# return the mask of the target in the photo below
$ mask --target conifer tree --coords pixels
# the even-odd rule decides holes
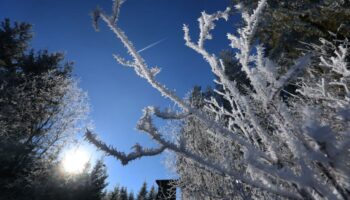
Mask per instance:
[[[147,198],[148,191],[147,190],[147,184],[148,183],[144,182],[140,190],[137,195],[137,198],[135,199],[140,200],[146,200]]]
[[[151,187],[149,192],[147,196],[147,200],[156,200],[157,192],[157,191],[153,185],[151,186],[153,187]]]
[[[72,76],[71,71],[73,64],[65,61],[62,53],[50,53],[45,50],[36,52],[28,47],[32,36],[31,25],[24,23],[15,23],[11,25],[10,19],[5,19],[0,25],[0,124],[1,128],[0,133],[0,194],[1,198],[9,199],[34,198],[36,185],[34,184],[45,185],[42,181],[47,181],[47,173],[56,163],[58,154],[63,145],[70,141],[79,128],[79,124],[86,115],[88,108],[86,96],[77,85],[77,81]]]
[[[53,200],[59,199],[66,200],[103,200],[106,196],[104,190],[107,185],[106,180],[107,176],[106,172],[106,168],[101,158],[99,159],[92,168],[90,163],[87,163],[83,171],[77,174],[64,174],[60,173],[55,177],[50,177],[50,179],[54,179],[53,190],[56,194],[49,198]],[[46,197],[47,200],[49,197]]]
[[[128,196],[128,200],[134,200],[135,199],[134,195],[135,194],[131,191]]]
[[[319,44],[319,38],[324,38],[328,40],[332,40],[332,36],[329,32],[337,34],[338,39],[350,38],[350,24],[348,20],[350,17],[350,5],[349,1],[339,0],[320,0],[316,1],[310,0],[297,1],[281,0],[270,0],[264,13],[262,13],[259,27],[257,30],[256,38],[265,45],[267,56],[281,63],[289,63],[293,60],[299,57],[302,53],[301,49],[305,48],[305,43],[315,43]],[[251,11],[258,5],[258,0],[233,0],[234,5],[239,5],[241,11]]]
[[[108,200],[119,200],[120,189],[118,185],[114,187],[113,191],[109,193],[108,198]]]
[[[106,180],[108,177],[106,167],[103,161],[104,160],[98,160],[92,170],[90,175],[91,185],[91,194],[89,198],[89,199],[96,200],[101,200],[103,196],[105,196],[104,188],[108,185],[107,184]]]
[[[128,195],[127,188],[126,187],[122,187],[120,190],[119,196],[119,200],[128,200]]]

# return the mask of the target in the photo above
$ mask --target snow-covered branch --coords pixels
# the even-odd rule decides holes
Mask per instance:
[[[119,160],[120,160],[123,165],[127,165],[129,162],[145,156],[154,156],[162,153],[165,149],[164,145],[157,148],[145,148],[138,144],[135,144],[133,147],[134,151],[128,154],[126,154],[123,152],[119,151],[115,148],[111,146],[109,146],[97,138],[98,137],[89,130],[87,130],[85,134],[86,139],[91,143],[95,145],[96,147],[104,152],[108,155],[113,156]]]
[[[177,105],[182,110],[178,112],[167,110],[162,111],[156,107],[146,107],[142,116],[137,125],[137,129],[150,135],[161,146],[154,149],[147,149],[136,144],[132,153],[126,154],[106,145],[88,130],[85,137],[100,149],[120,160],[125,164],[132,160],[145,156],[157,155],[167,149],[175,153],[184,160],[178,163],[193,167],[179,172],[183,174],[193,173],[193,177],[219,177],[217,182],[228,179],[247,185],[252,192],[255,188],[264,196],[273,194],[289,198],[300,199],[304,197],[311,199],[346,199],[349,194],[349,163],[341,164],[342,160],[349,160],[349,118],[350,108],[348,46],[343,44],[334,49],[333,55],[307,54],[296,60],[294,65],[289,67],[279,66],[264,55],[265,49],[259,44],[254,52],[255,33],[259,23],[260,16],[267,4],[267,0],[260,0],[257,7],[251,14],[244,12],[242,16],[246,26],[237,30],[238,34],[227,34],[231,47],[235,49],[238,65],[247,78],[247,83],[242,83],[237,80],[232,81],[227,74],[228,65],[221,59],[204,48],[206,41],[213,38],[211,32],[215,27],[215,22],[220,19],[228,20],[230,8],[211,14],[203,12],[198,20],[200,33],[197,42],[192,42],[188,25],[183,26],[185,44],[203,57],[207,61],[216,77],[215,83],[219,86],[212,97],[204,100],[202,109],[179,97],[155,78],[160,71],[159,67],[149,67],[126,35],[117,25],[122,0],[115,0],[110,17],[99,9],[92,13],[95,27],[101,18],[120,40],[133,59],[129,61],[114,54],[116,61],[122,65],[133,68],[137,75],[144,79],[163,96]],[[182,120],[185,124],[177,142],[169,141],[158,130],[152,120],[152,115],[164,120]],[[280,95],[292,83],[297,86],[296,91],[288,91],[289,97],[284,99]],[[250,85],[243,92],[238,89],[238,84]],[[204,170],[202,174],[195,174],[196,170]],[[209,185],[214,184],[208,180]]]
[[[162,119],[183,119],[189,115],[189,113],[184,113],[186,112],[182,113],[174,112],[168,109],[167,109],[163,111],[162,112],[159,108],[155,107],[150,107],[151,110],[152,108],[153,113],[158,117]]]

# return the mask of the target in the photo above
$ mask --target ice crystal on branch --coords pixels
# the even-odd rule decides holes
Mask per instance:
[[[235,49],[235,57],[248,82],[243,92],[237,88],[238,80],[231,80],[226,73],[228,67],[224,61],[204,48],[206,41],[213,39],[211,32],[215,27],[215,21],[222,19],[227,20],[231,8],[211,14],[203,12],[198,20],[200,32],[196,43],[192,41],[188,25],[183,26],[185,44],[203,57],[216,77],[215,83],[219,86],[210,98],[200,99],[201,104],[181,99],[165,86],[156,80],[156,76],[160,71],[158,67],[150,68],[117,23],[122,1],[115,0],[110,17],[99,9],[94,15],[95,24],[101,18],[120,40],[132,58],[130,62],[118,56],[114,56],[118,63],[134,69],[137,75],[144,79],[163,96],[176,104],[182,111],[176,112],[168,110],[162,111],[156,107],[146,107],[137,127],[158,143],[159,147],[154,149],[147,149],[136,143],[133,152],[126,154],[106,145],[88,131],[86,135],[88,140],[104,151],[120,160],[124,164],[141,157],[160,154],[165,148],[175,153],[178,158],[178,171],[181,178],[179,183],[183,186],[190,185],[184,191],[190,194],[202,194],[196,198],[208,197],[223,198],[238,195],[259,198],[273,198],[277,196],[294,199],[346,199],[350,196],[349,185],[350,156],[349,151],[350,142],[349,131],[349,84],[348,45],[345,40],[341,46],[336,46],[331,53],[326,53],[322,50],[329,42],[296,60],[294,65],[285,70],[266,56],[262,45],[258,45],[254,51],[253,39],[259,22],[260,16],[267,4],[266,0],[260,0],[257,7],[252,13],[242,12],[245,27],[238,29],[238,34],[227,33],[227,37],[231,47]],[[153,122],[152,117],[156,117],[166,120],[182,120],[184,124],[179,133],[178,141],[168,140],[158,129]],[[296,91],[283,99],[280,94],[291,83],[298,85]],[[322,55],[317,54],[321,48]],[[221,183],[225,184],[222,188]]]

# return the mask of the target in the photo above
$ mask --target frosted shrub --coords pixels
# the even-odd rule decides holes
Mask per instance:
[[[118,17],[122,1],[114,0],[113,11],[110,16],[98,9],[93,14],[95,28],[99,19],[105,22],[120,40],[133,59],[127,60],[117,55],[113,56],[120,64],[134,69],[137,75],[144,79],[163,96],[176,104],[181,111],[163,111],[159,108],[150,106],[145,108],[143,115],[137,125],[139,130],[147,133],[160,145],[156,148],[145,148],[138,144],[134,145],[134,151],[128,154],[121,152],[99,140],[93,132],[87,131],[86,136],[89,141],[108,154],[117,158],[124,164],[141,157],[157,155],[166,149],[175,153],[180,160],[179,172],[195,178],[187,180],[185,176],[179,178],[182,187],[202,182],[207,184],[198,188],[200,196],[191,196],[197,199],[201,199],[206,196],[212,198],[245,198],[247,194],[251,198],[263,196],[298,199],[347,199],[350,194],[349,176],[350,132],[350,101],[349,90],[350,72],[348,64],[349,54],[347,41],[332,46],[324,40],[322,46],[315,46],[314,50],[297,59],[294,65],[281,67],[265,56],[263,45],[253,46],[252,42],[259,20],[259,16],[267,4],[266,0],[261,0],[252,14],[242,12],[242,17],[246,25],[237,31],[238,34],[227,34],[230,45],[236,52],[235,56],[247,78],[251,87],[247,87],[244,94],[237,89],[237,82],[230,80],[225,73],[225,65],[222,59],[204,49],[206,41],[213,39],[211,32],[215,27],[215,22],[222,19],[228,20],[230,8],[211,14],[203,12],[199,20],[200,33],[197,42],[192,41],[189,26],[183,25],[185,44],[205,59],[216,77],[215,83],[223,88],[214,92],[230,105],[225,107],[217,98],[206,99],[202,108],[195,107],[189,101],[183,100],[156,79],[156,75],[161,71],[158,67],[149,67],[122,30],[118,26]],[[152,122],[153,116],[166,120],[182,120],[186,123],[175,142],[164,136]],[[297,91],[289,94],[287,99],[282,99],[281,94],[290,83],[298,84]],[[217,191],[218,183],[224,184],[222,191]],[[198,177],[198,171],[207,173]],[[332,49],[331,51],[321,51],[325,48]]]

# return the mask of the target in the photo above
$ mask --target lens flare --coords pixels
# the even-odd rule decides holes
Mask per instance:
[[[90,157],[87,151],[79,148],[80,149],[76,149],[68,151],[65,154],[62,161],[63,168],[65,172],[70,173],[76,174],[77,173],[81,173],[84,169],[90,158]]]

